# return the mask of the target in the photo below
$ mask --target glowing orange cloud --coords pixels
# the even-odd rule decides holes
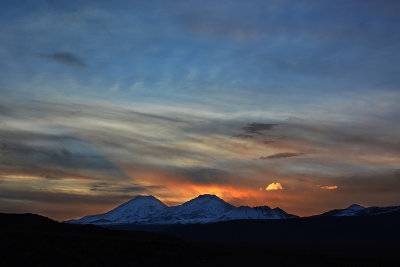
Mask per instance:
[[[333,186],[321,186],[322,189],[331,190],[337,189],[339,187],[335,185]]]
[[[266,189],[267,191],[274,190],[283,190],[283,186],[281,184],[277,182],[278,183],[272,182],[274,183],[269,184]]]

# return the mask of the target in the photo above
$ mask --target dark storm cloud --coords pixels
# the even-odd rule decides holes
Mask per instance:
[[[56,52],[52,54],[42,54],[41,56],[48,59],[52,60],[59,63],[77,67],[85,67],[87,66],[85,62],[80,58],[76,55],[72,53],[68,52]]]
[[[285,158],[296,157],[304,154],[302,153],[292,153],[287,152],[283,153],[279,153],[268,156],[261,157],[259,158],[263,160],[274,159],[280,159]]]

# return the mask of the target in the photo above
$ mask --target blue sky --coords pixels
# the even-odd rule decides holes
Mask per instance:
[[[2,146],[1,163],[5,197],[0,208],[6,211],[26,211],[30,202],[38,203],[33,209],[61,218],[99,211],[139,193],[151,193],[172,204],[208,189],[193,189],[190,184],[208,184],[216,192],[238,204],[269,204],[279,206],[295,213],[310,214],[327,208],[359,202],[366,205],[398,203],[399,181],[400,79],[398,74],[400,58],[400,4],[396,1],[226,1],[2,1],[0,21],[0,106]],[[90,200],[83,198],[82,203],[97,203],[74,213],[70,210],[56,213],[49,201],[37,199],[38,195],[63,192],[79,199],[88,190],[96,193]],[[340,196],[317,192],[314,198],[307,199],[303,194],[313,186],[318,187],[337,184]],[[251,192],[276,181],[286,184],[287,191],[267,195]],[[29,185],[24,192],[16,190],[22,178]],[[316,199],[324,199],[324,205],[306,209]],[[109,188],[108,195],[98,190],[99,186]],[[249,132],[245,128],[254,125],[258,129]],[[382,198],[381,190],[389,190],[386,198]],[[225,185],[240,189],[235,193]],[[149,176],[149,168],[156,173]]]
[[[399,18],[395,11],[399,9],[396,1],[274,1],[181,1],[170,3],[163,1],[85,1],[81,3],[72,1],[12,2],[4,3],[2,10],[2,68],[1,86],[6,93],[12,95],[25,95],[39,98],[64,96],[113,99],[163,101],[171,103],[204,102],[212,104],[208,96],[213,96],[216,102],[232,101],[235,105],[244,103],[263,109],[265,103],[299,105],[354,92],[361,94],[385,91],[394,91],[398,89],[399,79],[396,71],[399,60]],[[57,57],[58,53],[63,53],[70,58]]]

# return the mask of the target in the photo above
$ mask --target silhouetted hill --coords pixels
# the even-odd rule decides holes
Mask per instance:
[[[211,224],[197,225],[177,225],[171,226],[163,231],[187,240],[194,241],[233,242],[238,243],[249,242],[253,243],[286,242],[297,242],[302,243],[307,241],[318,242],[341,243],[341,242],[352,243],[369,243],[374,244],[384,242],[389,243],[398,244],[400,240],[400,214],[391,214],[387,215],[346,217],[330,217],[302,218],[286,220],[241,220],[221,222]],[[230,233],[238,233],[233,235]]]
[[[281,239],[278,246],[265,246],[260,243],[253,243],[255,234],[261,233],[259,240],[266,237],[266,231],[273,232],[283,230],[278,225],[278,220],[246,220],[197,225],[167,226],[163,231],[182,237],[185,241],[164,233],[153,233],[137,231],[128,231],[112,230],[90,225],[74,225],[56,222],[50,219],[32,214],[0,214],[0,266],[217,266],[241,265],[246,266],[303,266],[396,266],[399,262],[382,259],[363,259],[356,255],[348,255],[344,257],[340,257],[333,253],[325,255],[319,251],[306,251],[299,249],[304,243],[293,246],[288,238]],[[283,220],[292,222],[296,230],[304,228],[313,231],[300,220]],[[274,242],[278,240],[278,234],[274,234]],[[188,240],[208,242],[196,243]],[[261,229],[264,227],[279,227],[275,228]],[[222,243],[209,243],[212,241],[224,242]]]
[[[114,229],[139,230],[146,231],[156,231],[173,235],[190,242],[210,242],[224,244],[242,244],[284,251],[293,251],[305,253],[315,253],[329,255],[353,256],[374,259],[400,259],[398,252],[398,246],[400,239],[400,213],[394,213],[372,216],[336,217],[310,217],[285,220],[243,220],[229,221],[206,224],[173,225],[165,226],[122,225],[114,226]]]

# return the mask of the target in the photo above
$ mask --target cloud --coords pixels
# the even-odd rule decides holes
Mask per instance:
[[[321,186],[322,189],[330,190],[334,190],[338,188],[339,187],[335,185],[333,186]]]
[[[108,183],[103,182],[103,183],[92,184],[89,190],[91,191],[95,191],[110,192],[115,193],[136,194],[148,194],[154,191],[155,190],[159,190],[163,188],[162,186],[145,186],[137,184],[121,185],[110,184]]]
[[[259,158],[263,160],[274,159],[279,159],[292,157],[296,157],[304,154],[302,153],[293,153],[285,152],[283,153],[279,153],[268,156],[262,157]]]
[[[60,179],[71,177],[86,179],[108,179],[112,177],[113,180],[126,180],[129,178],[109,160],[105,157],[93,146],[88,142],[80,138],[63,134],[59,135],[53,134],[39,133],[27,131],[0,131],[1,140],[0,145],[0,166],[1,168],[0,175],[33,175],[45,178]]]
[[[244,139],[250,139],[254,138],[254,136],[249,134],[239,134],[232,136],[234,137]]]
[[[206,185],[209,184],[228,184],[230,181],[229,176],[229,172],[217,169],[205,168],[191,168],[187,169],[183,169],[182,171],[183,173],[191,183],[198,184]]]
[[[87,66],[85,62],[80,58],[74,54],[69,52],[63,52],[59,51],[61,52],[56,52],[52,54],[42,54],[41,56],[48,59],[52,60],[59,63],[68,65],[76,67],[85,67]]]
[[[112,196],[127,199],[137,194],[152,194],[169,203],[178,203],[205,192],[219,194],[239,205],[275,205],[295,213],[297,209],[303,214],[321,210],[322,204],[318,207],[300,208],[312,202],[311,198],[316,197],[336,204],[355,197],[354,202],[365,203],[365,192],[379,200],[384,192],[388,195],[382,198],[391,202],[398,191],[398,177],[384,176],[384,171],[399,167],[398,152],[384,142],[394,143],[399,141],[395,131],[382,131],[367,123],[348,124],[290,119],[272,124],[256,123],[246,124],[246,129],[254,138],[232,138],[232,134],[243,126],[243,119],[233,119],[229,116],[210,115],[153,105],[130,106],[94,100],[83,102],[63,99],[63,101],[0,102],[2,123],[0,134],[0,181],[10,190],[24,192],[15,194],[14,203],[27,191],[36,196],[42,189],[74,195]],[[344,197],[341,201],[333,202],[320,185],[337,185],[341,189],[334,192]],[[275,182],[267,187],[269,194],[258,190],[274,178],[279,176],[279,183]],[[303,157],[287,151],[302,151],[309,156]],[[266,161],[254,160],[260,155],[270,155]],[[363,140],[346,136],[364,136]],[[94,201],[82,199],[92,206]],[[11,193],[6,196],[9,202]],[[290,160],[272,160],[290,158]],[[375,175],[366,176],[367,172]],[[375,184],[378,177],[380,184]],[[71,217],[76,216],[72,210]]]
[[[267,191],[278,190],[282,190],[284,189],[282,185],[280,185],[282,184],[278,182],[274,182],[270,184],[269,184],[266,189]]]
[[[271,130],[271,129],[280,124],[275,124],[257,123],[249,123],[245,127],[241,128],[248,134],[256,134],[260,135],[264,134],[262,132],[267,130]]]

